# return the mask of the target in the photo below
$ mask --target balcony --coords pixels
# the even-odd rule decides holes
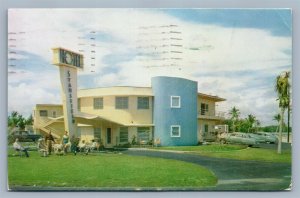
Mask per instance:
[[[225,112],[220,111],[210,112],[203,111],[199,110],[198,113],[198,118],[202,119],[215,120],[224,120],[225,118]]]

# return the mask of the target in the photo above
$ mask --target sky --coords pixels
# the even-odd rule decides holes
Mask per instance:
[[[252,113],[263,125],[276,124],[272,117],[279,112],[276,93],[274,87],[276,76],[282,72],[292,70],[292,15],[290,9],[9,9],[8,16],[8,115],[12,111],[17,111],[26,116],[30,115],[35,104],[61,104],[59,72],[57,67],[51,64],[52,56],[51,48],[60,46],[74,51],[81,52],[84,56],[84,69],[78,72],[78,88],[87,88],[117,86],[151,86],[151,76],[168,76],[181,77],[197,81],[199,92],[226,98],[225,102],[218,103],[217,110],[227,113],[234,106],[240,110],[242,118]]]

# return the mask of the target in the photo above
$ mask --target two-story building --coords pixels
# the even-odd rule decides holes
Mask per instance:
[[[152,142],[163,146],[180,145],[196,145],[199,141],[203,141],[210,138],[210,134],[215,131],[215,125],[220,124],[224,118],[224,115],[216,113],[216,102],[226,101],[225,99],[215,96],[198,93],[198,83],[187,79],[161,76],[159,77],[153,77],[151,87],[108,87],[102,88],[82,89],[77,91],[77,98],[78,110],[74,114],[74,119],[78,129],[73,133],[82,139],[89,141],[96,138],[101,139],[102,143],[107,147],[111,147],[116,145],[125,144],[134,140],[138,143],[146,144]],[[47,134],[51,130],[55,137],[59,138],[63,135],[64,127],[63,105],[41,104],[37,104],[33,111],[34,119],[34,126],[35,130],[43,134]]]

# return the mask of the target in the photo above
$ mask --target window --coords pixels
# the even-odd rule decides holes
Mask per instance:
[[[149,142],[150,138],[150,127],[138,127],[137,130],[137,141],[140,142],[142,141]]]
[[[120,127],[120,143],[128,143],[128,127]]]
[[[100,141],[101,137],[101,128],[94,128],[94,138],[98,138]]]
[[[171,96],[171,108],[180,108],[181,104],[180,100],[180,96]]]
[[[52,113],[52,117],[55,118],[56,118],[56,111],[53,111]]]
[[[40,116],[43,117],[47,117],[48,115],[48,114],[47,110],[40,110],[39,113],[40,111]]]
[[[94,109],[103,109],[103,98],[94,98]]]
[[[115,104],[115,108],[118,109],[128,109],[128,97],[116,97]]]
[[[180,125],[171,125],[171,137],[180,137],[180,134],[181,130]]]
[[[138,97],[138,105],[137,103],[138,107],[136,108],[141,109],[149,109],[149,97]]]
[[[81,100],[82,99],[78,98],[77,103],[77,107],[78,111],[81,111],[81,103],[80,105]]]
[[[202,103],[201,104],[201,108],[200,112],[201,110],[201,115],[206,115],[206,112],[208,112],[208,104]]]

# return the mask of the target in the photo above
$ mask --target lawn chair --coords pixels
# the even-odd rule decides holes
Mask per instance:
[[[21,158],[23,155],[23,151],[24,153],[26,156],[26,157],[30,157],[29,156],[27,149],[28,148],[23,147],[19,142],[19,140],[17,137],[13,145],[13,147],[16,152],[18,152],[18,154]]]
[[[15,154],[14,152],[13,156],[19,155],[17,156],[21,157],[23,156],[23,151],[17,148],[14,148]]]

